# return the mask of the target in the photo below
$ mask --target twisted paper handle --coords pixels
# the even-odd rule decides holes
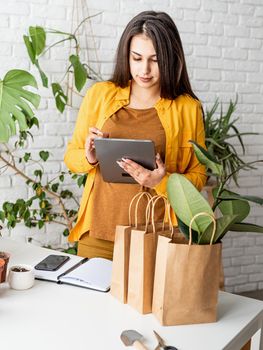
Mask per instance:
[[[193,216],[193,217],[190,222],[189,227],[189,245],[192,245],[192,225],[195,219],[200,216],[207,216],[211,218],[214,225],[213,226],[213,230],[210,242],[210,245],[212,245],[216,230],[216,221],[213,215],[210,214],[205,212],[200,212]]]
[[[132,206],[135,200],[137,199],[137,201],[135,207],[135,228],[137,228],[138,224],[138,208],[140,200],[141,200],[145,195],[148,200],[147,208],[148,206],[148,205],[151,200],[152,196],[147,192],[140,192],[136,194],[132,199],[129,206],[129,226],[132,226],[131,214]],[[149,220],[149,214],[146,208],[146,224]]]
[[[154,221],[155,208],[156,204],[160,199],[163,200],[165,209],[162,225],[162,230],[164,231],[165,226],[165,222],[166,216],[167,214],[169,225],[169,227],[171,231],[171,238],[173,235],[173,229],[171,217],[170,212],[170,205],[168,202],[166,197],[161,195],[154,195],[148,203],[146,210],[147,213],[146,216],[149,220],[146,223],[146,228],[145,226],[146,231],[150,222],[149,213],[150,213],[150,207],[152,204],[151,213],[151,223],[153,228],[153,232],[156,233],[155,220]]]

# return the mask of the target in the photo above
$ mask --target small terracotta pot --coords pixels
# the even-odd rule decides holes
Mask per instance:
[[[10,254],[6,252],[1,252],[0,250],[0,259],[3,259],[5,262],[4,269],[1,275],[0,282],[1,283],[5,282],[6,281],[6,277],[8,262],[9,262]]]
[[[0,279],[1,281],[1,277],[4,269],[5,263],[4,259],[1,259],[0,257]]]

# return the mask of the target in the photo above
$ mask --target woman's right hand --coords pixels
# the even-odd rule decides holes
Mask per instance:
[[[89,134],[86,140],[85,145],[85,154],[87,159],[90,164],[95,164],[98,162],[96,156],[94,140],[97,138],[108,138],[109,136],[109,134],[107,133],[103,133],[102,131],[95,127],[90,127],[89,130]]]

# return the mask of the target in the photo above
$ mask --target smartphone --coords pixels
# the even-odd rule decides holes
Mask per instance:
[[[71,258],[68,256],[58,255],[52,254],[48,256],[40,262],[34,267],[37,270],[52,271],[56,271],[57,270]]]

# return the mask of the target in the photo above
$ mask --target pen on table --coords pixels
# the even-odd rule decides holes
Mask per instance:
[[[78,267],[84,263],[89,260],[89,258],[85,258],[83,259],[76,264],[71,267],[67,270],[65,271],[57,277],[57,282],[60,283],[59,278],[60,278],[74,270]]]

